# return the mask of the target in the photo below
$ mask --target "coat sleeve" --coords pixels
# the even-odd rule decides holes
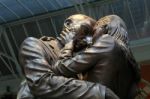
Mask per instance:
[[[17,99],[34,99],[34,97],[31,93],[26,81],[27,80],[25,80],[21,83],[20,88],[17,95]]]
[[[39,97],[45,99],[80,99],[105,99],[105,87],[102,85],[85,81],[78,80],[71,78],[66,78],[62,76],[58,76],[54,74],[55,73],[51,70],[51,66],[48,61],[51,61],[46,58],[46,47],[37,39],[33,38],[29,37],[31,38],[27,38],[22,44],[20,51],[20,62],[23,67],[24,73],[25,73],[25,77],[27,81],[27,83],[31,92],[34,96]]]
[[[87,48],[83,51],[73,57],[72,57],[70,53],[72,52],[71,50],[73,49],[66,48],[66,50],[63,50],[62,54],[63,54],[65,55],[61,55],[59,56],[63,56],[65,57],[61,57],[61,59],[57,61],[54,67],[53,66],[53,71],[58,74],[61,75],[68,76],[66,77],[71,77],[77,74],[87,71],[92,67],[96,65],[96,63],[102,59],[101,53],[110,52],[114,47],[114,41],[111,36],[107,35],[103,35],[103,36],[97,39],[96,41],[91,47]]]

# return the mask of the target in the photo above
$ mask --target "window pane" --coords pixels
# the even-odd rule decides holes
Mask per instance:
[[[36,22],[27,22],[26,24],[25,22],[25,27],[27,31],[27,32],[29,35],[30,36],[39,38],[40,36],[41,38],[41,35],[37,26]]]
[[[13,35],[15,39],[18,46],[18,48],[26,37],[25,33],[23,29],[22,25],[14,25],[16,26],[12,26],[11,29],[13,33]]]
[[[39,20],[39,22],[42,32],[42,34],[46,36],[50,36],[55,37],[56,35],[53,27],[51,22],[50,18],[46,18],[46,19]]]

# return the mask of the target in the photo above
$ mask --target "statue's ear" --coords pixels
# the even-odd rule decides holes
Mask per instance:
[[[66,19],[64,22],[64,26],[68,28],[70,28],[70,25],[73,23],[71,19]]]

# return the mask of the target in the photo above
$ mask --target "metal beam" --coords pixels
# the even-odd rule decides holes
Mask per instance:
[[[12,71],[11,69],[5,60],[0,56],[0,58],[8,69],[13,75],[15,78],[18,78],[13,69]]]
[[[0,39],[3,33],[1,31],[0,34]]]
[[[113,8],[112,4],[110,4],[111,8],[113,14],[115,14],[114,8]]]
[[[52,28],[53,26],[56,37],[58,37],[58,35],[57,31],[56,26],[51,17],[50,18],[52,24]]]
[[[0,52],[0,56],[6,57],[8,59],[14,62],[17,61],[15,60],[10,56],[4,53]]]
[[[55,0],[57,4],[61,7],[63,7],[63,6],[60,1]]]
[[[19,19],[20,19],[20,16],[16,14],[13,10],[8,7],[7,5],[0,1],[0,4],[10,11],[12,13]]]
[[[19,49],[19,48],[17,44],[16,39],[14,37],[12,29],[9,27],[8,27],[13,40],[18,51]]]
[[[150,17],[149,16],[149,12],[147,2],[147,0],[144,0],[145,10],[146,21],[148,21]]]
[[[136,35],[139,39],[140,37],[137,31],[134,19],[132,13],[131,9],[130,8],[128,0],[126,0],[128,9],[129,10],[129,14],[130,14],[133,25],[133,26],[135,30]]]
[[[91,16],[92,16],[91,9],[90,8],[91,6],[89,2],[87,1],[89,0],[85,0],[85,4],[87,5],[88,9],[87,8],[88,12],[88,15]],[[93,14],[93,16],[94,16],[94,15]]]
[[[43,36],[41,28],[39,24],[39,21],[36,20],[36,23],[41,36]]]
[[[55,11],[50,13],[40,15],[28,18],[16,21],[4,24],[2,25],[5,26],[11,26],[19,24],[22,24],[28,22],[42,19],[47,18],[54,16],[60,15],[65,13],[63,12],[68,13],[72,12],[73,9],[74,11],[74,6],[71,7],[66,9],[60,10]],[[93,2],[92,2],[91,6],[97,6],[107,3],[105,2],[104,2],[100,0],[101,1]],[[74,0],[68,0],[68,2],[74,2]],[[48,0],[49,4],[51,4],[51,1],[50,3],[51,0]],[[86,7],[88,6],[86,5],[82,5]],[[116,1],[118,0],[114,0],[113,2]],[[110,1],[111,3],[112,1],[113,0]]]
[[[37,1],[37,2],[46,12],[50,11],[38,0]]]
[[[75,1],[76,0],[71,0],[77,12],[80,12],[80,10]]]
[[[10,71],[13,73],[15,73],[13,69],[14,68],[9,67],[9,63],[8,65],[1,55],[0,54],[0,58],[4,63],[9,70]]]
[[[48,0],[48,3],[53,7],[56,9],[58,8],[53,4],[52,4],[50,0]]]
[[[1,53],[3,52],[0,52],[0,55],[9,56],[7,55],[6,55],[7,53],[5,48],[1,40],[1,38],[0,41],[1,47],[5,54]],[[0,32],[0,39],[1,37],[3,33],[2,27],[0,30],[1,30]]]
[[[10,61],[10,60],[14,62],[16,61],[11,57],[12,56],[7,55],[7,53],[2,42],[0,42],[2,48],[4,52],[5,53],[0,52],[0,55],[7,58],[8,59],[8,63],[9,63],[11,68],[13,69],[12,65]]]
[[[5,48],[1,40],[2,39],[0,39],[0,43],[4,52],[5,52],[5,55],[7,53]],[[1,26],[0,31],[0,38],[1,38],[2,35],[4,30],[3,29]],[[1,53],[1,52],[0,51],[0,53]]]
[[[22,76],[21,69],[21,68],[18,62],[13,49],[11,44],[10,43],[10,42],[7,35],[6,31],[4,31],[4,37],[6,41],[6,42],[8,45],[8,47],[11,53],[12,57],[16,60],[15,63],[17,69],[20,76]]]
[[[5,22],[7,22],[1,15],[0,18],[1,19]]]
[[[81,0],[78,1],[80,2],[79,5],[81,10],[84,15],[85,13],[85,11],[83,6]],[[76,2],[77,4],[77,1],[75,0]]]
[[[0,41],[1,47],[5,54],[7,54],[6,49],[5,49],[3,44],[2,41]],[[0,55],[2,53],[1,51]]]
[[[29,36],[26,28],[24,24],[22,24],[22,26],[26,36],[27,38]]]
[[[94,12],[96,11],[93,12],[92,6],[93,7],[91,4],[91,3],[88,2],[90,1],[86,0],[86,2],[85,2],[88,8],[89,16],[92,16],[95,20],[96,18],[96,16]]]
[[[15,0],[25,9],[33,16],[34,14],[30,9],[21,2],[21,0]]]

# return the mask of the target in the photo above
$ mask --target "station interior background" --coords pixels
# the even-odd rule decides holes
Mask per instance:
[[[0,95],[6,92],[6,87],[9,86],[14,93],[17,93],[20,83],[24,78],[18,60],[18,56],[19,48],[21,44],[25,38],[30,36],[38,38],[45,35],[48,36],[57,37],[61,31],[64,21],[68,16],[79,13],[83,14],[88,15],[97,20],[102,17],[106,15],[115,14],[120,16],[125,21],[128,28],[128,32],[130,40],[130,46],[136,59],[141,66],[141,70],[142,76],[146,81],[150,82],[150,0],[0,0]]]

